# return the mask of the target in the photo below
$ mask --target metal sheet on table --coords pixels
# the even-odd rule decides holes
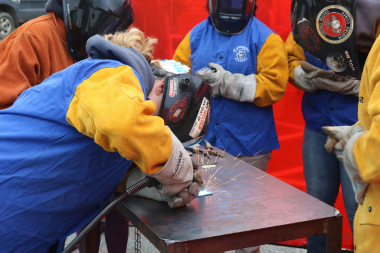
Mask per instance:
[[[122,203],[158,238],[176,241],[187,241],[245,232],[266,228],[275,227],[331,217],[335,216],[335,208],[328,205],[246,163],[228,154],[224,153],[224,158],[218,160],[215,170],[222,166],[216,174],[217,179],[222,185],[212,189],[213,195],[196,199],[187,207],[172,209],[164,202],[160,202],[136,196],[131,197]],[[211,157],[213,162],[216,157]]]

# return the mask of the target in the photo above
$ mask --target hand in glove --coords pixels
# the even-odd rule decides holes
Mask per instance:
[[[346,78],[335,74],[334,72],[330,70],[328,71],[318,68],[304,61],[301,61],[301,66],[298,66],[294,71],[294,78],[297,86],[301,89],[308,92],[313,92],[319,89],[327,90],[344,94],[349,94],[358,96],[359,93],[360,81]]]
[[[195,198],[197,197],[203,183],[203,176],[201,172],[194,173],[194,169],[195,164],[190,157],[188,153],[175,135],[171,131],[172,143],[172,149],[171,156],[161,170],[149,176],[156,178],[161,184],[155,188],[147,188],[136,194],[142,196],[154,199],[161,201],[167,201],[170,207],[177,207],[185,205],[191,202]],[[146,176],[141,171],[135,169],[127,179],[127,188]]]
[[[360,136],[365,133],[362,127],[357,125],[351,126],[340,126],[336,127],[328,126],[321,128],[328,136],[327,141],[325,147],[328,152],[335,152],[339,160],[344,166],[352,182],[356,200],[359,204],[363,204],[363,197],[365,192],[368,185],[361,177],[358,170],[353,153],[353,147],[355,143]]]
[[[170,207],[173,208],[185,206],[198,196],[199,193],[203,184],[203,175],[201,171],[197,171],[193,173],[193,182],[186,188],[176,194],[163,194],[157,189],[153,187],[151,188],[145,188],[139,191],[134,195],[136,195],[156,200],[157,201],[162,201],[167,202]],[[128,188],[139,181],[145,178],[148,175],[144,174],[137,166],[131,173],[127,179],[126,183],[126,187]],[[162,188],[162,185],[159,185],[158,188]]]
[[[257,81],[254,74],[246,76],[241,74],[232,74],[231,72],[224,70],[222,66],[214,63],[209,63],[210,68],[215,68],[216,72],[207,72],[197,71],[195,75],[200,78],[207,83],[212,87],[212,95],[215,97],[222,96],[234,100],[244,102],[248,102],[253,103],[256,93],[256,85]]]
[[[352,95],[359,96],[360,82],[361,81],[352,79],[340,77],[335,79],[336,80],[319,77],[318,77],[316,81],[314,82],[318,83],[316,86],[323,88],[330,91],[348,95]]]

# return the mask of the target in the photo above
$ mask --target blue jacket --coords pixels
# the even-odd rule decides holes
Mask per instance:
[[[358,120],[358,97],[351,95],[346,95],[326,90],[318,90],[314,92],[304,92],[302,100],[302,112],[307,126],[313,130],[325,134],[321,129],[324,126],[335,126],[354,125]],[[305,51],[306,61],[319,68],[326,70],[330,70],[327,66],[309,53]]]
[[[159,170],[170,156],[172,143],[169,130],[164,126],[162,119],[150,116],[156,109],[152,101],[145,101],[146,97],[144,85],[138,73],[130,67],[114,60],[105,60],[87,59],[71,66],[64,70],[53,75],[41,84],[24,91],[10,108],[0,111],[0,197],[1,201],[0,212],[0,238],[1,252],[7,253],[24,252],[47,252],[52,245],[78,230],[95,216],[109,199],[125,175],[133,160],[138,164],[144,173],[149,174],[149,169]],[[151,147],[155,150],[153,155]]]
[[[281,38],[253,16],[243,33],[236,35],[224,35],[216,31],[209,18],[197,25],[180,44],[175,53],[174,59],[190,66],[193,73],[213,62],[218,64],[232,73],[239,73],[245,75],[255,74],[258,81],[255,101],[260,101],[259,94],[270,93],[275,85],[281,91],[272,93],[277,97],[272,101],[262,104],[250,103],[244,103],[221,97],[212,97],[210,121],[205,139],[215,146],[233,155],[251,156],[280,148],[275,127],[272,104],[281,98],[285,90],[288,76],[287,71],[286,51]],[[280,71],[283,62],[283,73],[269,74],[261,76],[257,69],[276,69],[277,58],[272,58],[273,48],[269,49],[273,44],[277,50],[278,54],[273,56],[281,58],[279,66]],[[263,59],[264,65],[268,64],[265,68],[262,68],[262,64],[258,64],[259,56]],[[273,65],[269,62],[270,57]]]

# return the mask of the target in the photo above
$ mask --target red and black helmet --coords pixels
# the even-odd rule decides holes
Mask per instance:
[[[209,121],[211,101],[211,89],[209,85],[200,79],[190,74],[177,74],[165,78],[164,91],[161,106],[158,115],[163,118],[165,123],[182,143],[193,139],[206,133]]]
[[[239,34],[244,31],[250,20],[253,15],[255,8],[255,4],[256,0],[208,0],[208,5],[210,17],[214,27],[219,32],[223,34],[227,34],[231,35],[235,34]]]
[[[70,52],[74,59],[79,60],[87,58],[86,45],[87,40],[92,36],[98,34],[100,35],[112,33],[125,30],[131,25],[134,19],[134,15],[132,5],[132,0],[63,0],[63,10],[67,41]]]

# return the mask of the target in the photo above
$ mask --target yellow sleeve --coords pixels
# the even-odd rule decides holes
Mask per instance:
[[[256,76],[257,82],[256,95],[253,103],[260,107],[270,106],[282,98],[285,92],[289,75],[286,49],[282,40],[277,34],[271,34],[266,41],[257,57],[257,72]]]
[[[150,116],[155,112],[156,107],[153,101],[145,101],[143,92],[138,79],[131,68],[127,66],[120,66],[116,68],[107,68],[101,69],[93,74],[78,86],[68,109],[67,116],[67,121],[81,133],[94,139],[95,143],[101,146],[108,152],[117,152],[122,156],[135,162],[145,174],[153,174],[161,169],[170,157],[172,147],[172,143],[170,131],[164,124],[163,120],[156,116]]]
[[[294,86],[297,88],[299,87],[295,84],[294,77],[294,72],[295,68],[301,65],[301,61],[306,61],[306,59],[304,51],[302,47],[300,46],[294,41],[292,33],[290,33],[285,43],[285,45],[287,52],[288,56],[289,76],[289,82]]]
[[[173,57],[174,60],[181,63],[181,64],[186,65],[190,68],[190,73],[192,73],[191,59],[190,58],[191,54],[190,41],[190,32],[189,32],[177,48]]]
[[[380,64],[379,60],[380,44],[380,38],[378,38],[373,45],[366,61],[361,80],[360,87],[359,100],[358,115],[359,121],[356,125],[361,125],[367,132],[358,138],[353,147],[354,158],[360,174],[364,181],[371,183],[380,183],[380,161],[379,157],[380,143]]]

